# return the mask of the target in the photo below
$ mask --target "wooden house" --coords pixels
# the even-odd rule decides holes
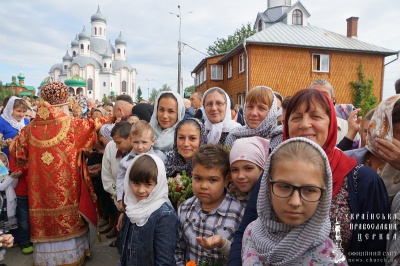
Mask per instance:
[[[258,14],[255,24],[257,32],[232,50],[225,54],[206,58],[201,61],[191,73],[196,74],[195,81],[196,91],[203,92],[214,85],[222,88],[233,98],[236,103],[243,104],[245,96],[250,89],[259,85],[265,85],[280,93],[285,97],[292,95],[299,90],[308,87],[315,79],[320,78],[326,79],[334,86],[337,103],[352,103],[352,81],[358,81],[359,67],[362,63],[366,79],[373,74],[374,80],[374,93],[381,101],[383,84],[385,57],[398,54],[398,52],[363,42],[357,39],[358,17],[347,18],[347,37],[309,24],[308,19],[311,15],[299,1],[292,5],[292,0],[268,0],[268,7],[266,11]]]

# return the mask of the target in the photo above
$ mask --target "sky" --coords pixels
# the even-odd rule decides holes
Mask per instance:
[[[141,87],[144,99],[152,88],[160,89],[164,83],[176,91],[177,85],[178,47],[179,33],[179,18],[171,13],[178,13],[178,4],[181,11],[181,39],[189,46],[184,46],[182,54],[182,75],[184,88],[195,84],[191,72],[205,56],[208,46],[213,44],[218,38],[225,38],[243,25],[249,23],[253,26],[258,13],[267,9],[267,0],[204,0],[200,1],[170,0],[138,0],[134,1],[124,0],[71,0],[67,1],[33,0],[29,1],[17,0],[12,1],[0,0],[0,80],[5,83],[11,82],[11,75],[25,74],[25,84],[38,87],[43,79],[47,77],[52,64],[61,63],[67,49],[71,55],[71,41],[82,31],[84,24],[90,33],[90,17],[95,14],[99,4],[102,13],[107,19],[107,36],[113,44],[121,31],[127,43],[127,57],[129,62],[137,71],[137,87]],[[400,0],[300,0],[311,15],[309,24],[346,36],[346,19],[352,16],[359,17],[358,30],[358,39],[362,41],[397,51],[400,50],[400,20],[398,16],[400,8]],[[394,82],[400,78],[400,59],[385,66],[383,99],[394,94]],[[395,60],[396,56],[386,58],[385,63]]]

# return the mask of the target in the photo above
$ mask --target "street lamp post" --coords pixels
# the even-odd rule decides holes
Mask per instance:
[[[180,5],[178,5],[178,14],[177,14],[170,12],[168,13],[175,15],[179,18],[179,32],[178,51],[178,85],[177,89],[179,94],[183,97],[183,87],[181,75],[181,54],[182,50],[181,33],[181,25],[182,15],[180,9]],[[192,13],[191,11],[187,13]]]

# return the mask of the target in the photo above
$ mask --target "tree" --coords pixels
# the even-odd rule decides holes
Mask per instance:
[[[142,99],[143,101],[142,95],[142,91],[140,86],[139,85],[138,90],[136,96],[136,102],[139,103]]]
[[[103,94],[102,102],[105,103],[109,101],[106,95],[107,94]]]
[[[6,89],[3,84],[1,80],[0,82],[0,103],[2,103],[4,99],[5,98],[10,96],[14,96],[16,94],[10,89]]]
[[[226,39],[222,38],[222,39],[217,38],[217,39],[212,46],[211,44],[207,49],[207,53],[211,56],[212,56],[220,54],[227,52],[231,50],[241,43],[242,43],[244,39],[249,37],[256,33],[255,29],[252,29],[252,27],[249,22],[247,25],[242,24],[242,27],[236,30],[233,34],[234,35],[229,35]]]
[[[184,96],[185,98],[189,98],[195,91],[195,86],[193,85],[191,86],[190,86],[184,89]]]
[[[164,91],[171,91],[171,89],[167,84],[163,84],[161,88],[158,90],[157,90],[154,88],[152,89],[150,93],[149,100],[150,103],[155,101],[156,98],[159,93],[159,92]]]
[[[154,102],[158,94],[158,91],[154,88],[153,87],[150,93],[149,100],[148,98],[149,103],[150,103]]]
[[[378,102],[377,97],[373,93],[373,89],[374,85],[373,80],[374,76],[373,75],[367,80],[365,80],[365,76],[362,63],[360,63],[359,68],[359,81],[352,81],[351,83],[353,87],[352,91],[353,95],[353,103],[356,108],[361,108],[360,116],[363,116],[369,111],[375,107]]]

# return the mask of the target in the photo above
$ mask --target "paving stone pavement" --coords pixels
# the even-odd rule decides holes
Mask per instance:
[[[102,238],[102,242],[99,242],[97,238],[97,231],[90,229],[90,242],[92,243],[91,254],[91,258],[86,260],[84,264],[86,266],[117,266],[119,259],[119,255],[116,247],[109,247],[109,244],[117,238],[107,239],[103,233]],[[8,266],[32,266],[33,264],[32,255],[23,255],[19,247],[15,247],[6,249],[5,260],[0,263],[4,263]]]

